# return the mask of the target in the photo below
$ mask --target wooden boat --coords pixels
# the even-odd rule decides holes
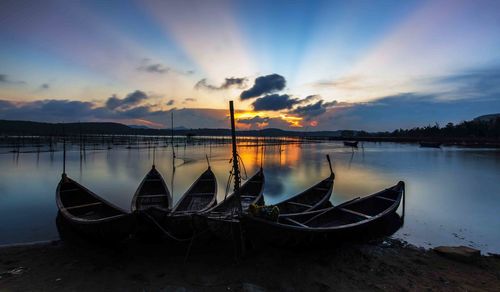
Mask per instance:
[[[420,142],[420,147],[431,148],[440,148],[442,144],[443,143],[438,142]]]
[[[262,167],[260,170],[244,183],[240,188],[240,194],[241,204],[243,212],[247,212],[250,205],[252,204],[263,205],[264,203],[263,191],[265,180]],[[221,202],[212,208],[207,210],[206,214],[220,216],[232,215],[236,213],[238,208],[239,203],[234,193],[228,196]]]
[[[344,141],[343,144],[344,142],[344,146],[351,147],[358,147],[358,145],[359,141]]]
[[[249,240],[257,242],[262,241],[269,243],[281,245],[320,244],[330,243],[355,238],[384,225],[385,219],[395,214],[404,196],[405,187],[404,182],[400,182],[394,186],[369,196],[355,199],[331,208],[287,216],[280,216],[276,222],[246,214],[240,219],[242,223]],[[403,204],[403,217],[404,215],[404,202]]]
[[[275,205],[279,208],[279,212],[280,216],[285,216],[291,214],[306,212],[322,208],[331,207],[331,203],[329,201],[333,188],[335,175],[332,168],[329,155],[326,155],[330,170],[330,176],[313,186],[301,193]]]
[[[203,213],[194,214],[192,218],[192,222],[195,232],[201,233],[209,229],[213,235],[221,239],[227,240],[238,234],[239,226],[238,201],[236,195],[233,193],[224,200],[214,207]],[[248,209],[251,204],[264,205],[263,191],[265,180],[262,167],[258,172],[244,183],[240,188],[240,193],[242,209],[243,213],[247,213]]]
[[[334,182],[334,176],[333,171],[330,176],[313,186],[303,192],[281,202],[274,205],[279,208],[280,216],[285,216],[291,214],[306,212],[326,207],[331,206],[329,199],[332,193]]]
[[[181,198],[168,216],[163,220],[162,225],[177,238],[184,239],[192,236],[193,231],[191,215],[197,213],[202,213],[213,207],[217,201],[217,180],[209,165],[207,170],[197,179]]]
[[[216,178],[209,165],[207,170],[199,177],[180,199],[172,211],[172,215],[190,214],[196,212],[203,212],[211,208],[216,204],[217,188],[217,183]]]
[[[121,240],[129,236],[134,227],[134,218],[128,213],[101,198],[83,186],[68,177],[63,173],[62,177],[57,187],[56,194],[56,201],[60,214],[67,223],[76,230],[90,236],[100,240],[109,241]]]
[[[141,211],[147,210],[153,208],[167,213],[172,205],[172,199],[170,193],[162,176],[157,170],[153,164],[152,168],[146,175],[140,184],[133,197],[131,207],[132,212]]]

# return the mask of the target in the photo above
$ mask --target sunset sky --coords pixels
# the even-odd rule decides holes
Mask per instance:
[[[500,112],[500,1],[441,1],[264,1],[257,0],[235,1],[19,1],[1,0],[0,8],[0,119],[7,119],[61,122],[88,121],[109,121],[160,128],[170,126],[170,111],[174,110],[175,125],[191,128],[227,128],[228,100],[235,100],[239,128],[257,129],[265,127],[304,130],[324,130],[353,129],[375,131],[468,120],[480,115]]]

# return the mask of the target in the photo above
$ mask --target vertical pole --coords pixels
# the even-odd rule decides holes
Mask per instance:
[[[64,127],[63,128],[63,174],[62,174],[64,178],[66,175],[66,141]]]
[[[238,158],[236,142],[235,123],[234,114],[234,110],[233,101],[229,101],[230,108],[231,126],[232,146],[232,150],[233,158],[232,156],[233,164],[234,186],[234,193],[237,199],[238,204],[238,208],[239,214],[242,214],[242,208],[240,194],[239,192],[241,179],[239,169],[238,162]]]

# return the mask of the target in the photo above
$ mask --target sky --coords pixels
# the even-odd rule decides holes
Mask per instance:
[[[175,126],[190,128],[228,128],[228,101],[234,99],[238,129],[279,128],[306,131],[343,129],[381,131],[469,120],[480,115],[500,112],[500,0],[345,1],[295,0],[274,1],[264,0],[105,1],[35,1],[1,0],[0,5],[0,119],[58,122],[109,121],[160,128],[170,127],[170,116],[173,111]]]

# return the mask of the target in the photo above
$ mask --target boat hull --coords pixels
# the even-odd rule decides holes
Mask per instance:
[[[107,220],[87,222],[79,222],[66,217],[59,211],[57,219],[58,229],[63,232],[68,228],[69,228],[79,234],[94,240],[101,242],[114,242],[126,240],[134,231],[136,224],[136,219],[131,214],[127,214]]]

